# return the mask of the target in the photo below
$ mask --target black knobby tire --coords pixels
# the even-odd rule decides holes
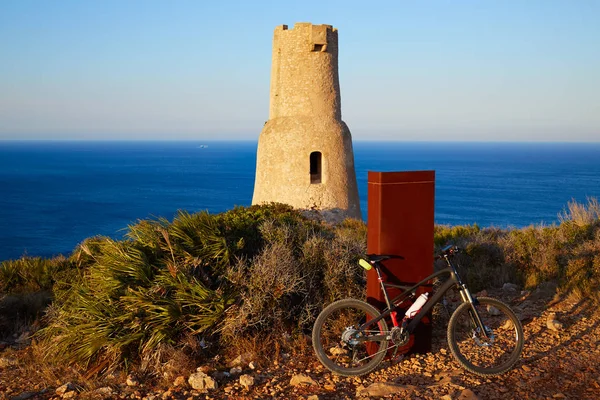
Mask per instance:
[[[523,329],[519,319],[506,304],[496,299],[485,297],[480,297],[476,306],[477,311],[486,329],[490,334],[491,340],[484,337],[479,329],[475,327],[473,321],[471,304],[467,303],[461,304],[452,315],[448,326],[447,337],[451,352],[458,362],[467,370],[481,376],[490,376],[499,375],[510,369],[518,360],[522,351],[524,340]]]
[[[363,337],[371,335],[381,335],[385,337],[388,333],[387,323],[382,319],[368,329],[361,333],[356,330],[363,323],[380,315],[377,309],[366,302],[354,299],[344,299],[333,303],[326,307],[318,316],[313,326],[312,337],[313,348],[319,361],[328,369],[337,374],[345,376],[357,376],[366,374],[374,370],[385,357],[387,349],[387,340],[383,338],[375,341],[352,343],[343,340],[343,334],[347,340],[350,336],[358,336]]]

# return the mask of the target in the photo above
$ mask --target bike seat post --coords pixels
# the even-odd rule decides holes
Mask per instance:
[[[380,268],[381,268],[380,264],[381,263],[376,261],[373,264],[378,277],[378,282],[380,283],[381,289],[383,293],[386,304],[388,309],[392,310],[392,305],[391,303],[384,284]]]

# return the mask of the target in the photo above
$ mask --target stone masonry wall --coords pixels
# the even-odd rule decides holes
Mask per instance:
[[[320,118],[333,118],[337,120],[341,119],[340,93],[338,73],[338,31],[327,25],[314,25],[306,23],[297,23],[291,31],[285,25],[277,27],[274,32],[271,80],[271,96],[270,119],[289,116],[312,116]]]

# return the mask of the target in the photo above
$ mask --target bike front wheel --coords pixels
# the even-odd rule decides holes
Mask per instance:
[[[449,322],[447,336],[450,349],[453,355],[462,366],[469,371],[481,376],[490,376],[499,375],[510,369],[518,360],[522,351],[524,340],[523,329],[519,319],[506,304],[496,299],[485,297],[477,298],[477,304],[464,303],[460,305],[452,315]],[[483,324],[486,334],[483,334],[472,309],[475,308]]]
[[[383,319],[363,330],[359,329],[362,324],[379,316],[379,311],[368,303],[354,299],[345,299],[333,303],[328,306],[320,313],[315,322],[312,333],[313,348],[319,361],[327,368],[334,373],[345,376],[357,376],[369,373],[375,369],[384,358],[387,350],[387,339],[388,331],[387,324]]]

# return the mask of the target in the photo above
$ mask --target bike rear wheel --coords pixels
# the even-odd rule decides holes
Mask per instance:
[[[518,318],[506,304],[496,299],[484,297],[479,297],[477,306],[466,303],[461,304],[453,314],[448,325],[447,336],[450,350],[459,363],[466,369],[480,376],[490,376],[499,375],[510,369],[519,359],[524,344],[523,328]],[[478,326],[473,315],[472,306],[476,308],[487,333],[487,338]]]
[[[358,329],[364,323],[379,316],[379,311],[368,303],[354,299],[345,299],[333,303],[328,306],[320,313],[315,322],[312,333],[313,348],[319,361],[327,368],[334,373],[345,376],[357,376],[369,373],[375,369],[384,358],[387,350],[387,339],[388,331],[387,324],[383,319],[362,331]],[[367,340],[375,335],[379,336],[373,341]]]

